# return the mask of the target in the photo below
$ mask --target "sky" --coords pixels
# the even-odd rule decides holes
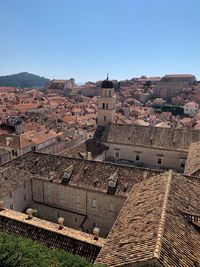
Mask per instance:
[[[149,76],[161,76],[174,73],[192,73],[200,80],[200,20],[199,16],[200,0],[0,0],[0,75],[4,75],[22,72],[28,72],[40,75],[52,79],[67,79],[73,77],[79,82],[102,80],[109,74],[111,79],[123,80],[144,75]]]

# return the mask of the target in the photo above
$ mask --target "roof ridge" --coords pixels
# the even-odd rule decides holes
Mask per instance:
[[[165,193],[163,201],[162,211],[160,220],[157,234],[157,238],[154,252],[154,256],[155,258],[159,258],[160,254],[160,250],[161,246],[163,233],[164,229],[165,222],[165,218],[167,206],[169,193],[171,184],[172,176],[172,170],[169,170],[167,181]]]

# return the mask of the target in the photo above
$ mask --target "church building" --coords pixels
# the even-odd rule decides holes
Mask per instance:
[[[116,97],[114,94],[114,87],[112,82],[108,78],[101,83],[102,93],[98,100],[98,119],[97,124],[98,126],[94,135],[93,139],[97,141],[97,144],[101,144],[108,148],[102,153],[104,153],[103,157],[105,161],[109,161],[117,163],[123,163],[142,167],[158,169],[172,169],[177,171],[184,172],[185,166],[187,161],[190,148],[192,144],[200,141],[200,131],[189,128],[165,128],[149,126],[144,126],[121,124],[115,123],[116,103]]]

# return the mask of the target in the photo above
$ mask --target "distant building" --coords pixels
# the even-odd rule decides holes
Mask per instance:
[[[23,121],[21,117],[15,116],[11,116],[7,118],[5,123],[6,125],[7,126],[13,128],[16,133],[19,134],[23,133],[24,128],[23,125]]]
[[[70,93],[71,91],[75,86],[75,79],[72,78],[68,80],[57,80],[55,79],[51,81],[50,82],[47,87],[48,91],[48,93],[52,94],[56,93],[58,94],[62,93],[63,94]]]
[[[194,85],[196,82],[196,77],[194,75],[190,74],[171,74],[169,75],[165,75],[161,80],[161,81],[174,82],[181,83],[185,83],[190,86]]]
[[[82,86],[77,89],[80,94],[84,96],[89,97],[100,96],[101,94],[101,88],[97,87],[93,85],[94,86],[89,86],[85,85],[83,86]]]
[[[171,100],[170,99],[186,89],[191,88],[196,83],[196,79],[193,75],[189,74],[178,74],[174,75],[165,75],[156,85],[154,89],[154,94],[156,97],[160,97],[167,100]]]
[[[45,129],[38,129],[40,130],[35,130],[29,131],[20,135],[8,134],[4,134],[0,135],[0,148],[10,152],[11,153],[11,157],[12,159],[20,156],[30,151],[40,151],[46,153],[52,153],[52,154],[61,152],[65,149],[66,143],[63,137],[64,137],[62,133],[57,133],[54,131],[49,131]]]

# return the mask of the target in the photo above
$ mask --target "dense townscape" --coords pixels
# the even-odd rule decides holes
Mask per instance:
[[[32,253],[30,247],[35,247],[34,254],[41,249],[51,254],[52,262],[42,266],[71,266],[77,261],[78,266],[133,266],[200,267],[200,158],[199,154],[200,140],[200,83],[192,74],[174,74],[161,77],[141,77],[122,81],[112,80],[108,77],[104,80],[77,85],[73,78],[65,80],[54,79],[46,83],[44,87],[24,88],[0,86],[0,250],[0,259],[8,267],[9,261],[6,253],[2,254],[1,249],[10,249],[10,240],[19,240],[16,265],[9,266],[21,266],[19,257],[20,253]],[[23,250],[22,241],[29,250]],[[71,258],[72,254],[83,258]]]

